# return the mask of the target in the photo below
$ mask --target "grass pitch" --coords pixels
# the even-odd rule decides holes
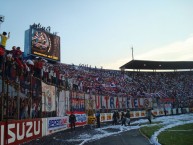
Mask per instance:
[[[159,143],[163,145],[193,145],[193,123],[189,124],[187,124],[178,126],[168,129],[164,131],[159,134],[158,139]],[[148,127],[144,127],[140,128],[141,132],[149,138],[153,135],[153,133],[163,127],[162,125],[158,124],[159,125]]]

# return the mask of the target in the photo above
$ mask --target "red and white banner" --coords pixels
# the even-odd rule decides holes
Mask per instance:
[[[72,91],[71,94],[70,100],[71,98],[70,102],[71,100],[71,106],[73,110],[78,111],[84,111],[85,109],[85,101],[84,103],[85,99],[84,93],[80,93]]]
[[[10,121],[6,123],[7,122],[0,122],[0,145],[8,144],[11,145],[18,145],[40,137],[42,137],[42,120],[40,119],[33,119],[29,120],[18,120]]]

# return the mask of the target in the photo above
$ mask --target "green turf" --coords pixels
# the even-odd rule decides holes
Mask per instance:
[[[163,145],[193,145],[193,123],[191,124],[187,124],[179,126],[174,127],[167,130],[161,133],[160,134],[158,137],[158,141]]]
[[[163,145],[193,145],[193,123],[189,124],[187,124],[174,127],[164,131],[159,134],[158,139],[159,143]],[[162,125],[158,124],[159,125],[151,126],[147,126],[140,128],[141,132],[149,138],[151,138],[151,137],[154,133],[156,131],[163,127]]]
[[[164,126],[159,124],[154,126],[149,126],[141,127],[140,129],[143,134],[149,138],[153,135],[153,133],[163,127]]]

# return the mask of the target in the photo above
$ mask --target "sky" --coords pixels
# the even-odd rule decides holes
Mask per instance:
[[[93,135],[94,134],[89,134],[86,132],[79,135],[77,135],[66,141],[71,142],[79,141],[82,142],[78,145],[83,145],[87,142],[91,141],[96,140],[110,136],[114,136],[118,135],[123,132],[125,132],[131,130],[138,129],[145,126],[151,127],[152,126],[158,125],[158,123],[163,126],[154,132],[149,141],[152,144],[157,145],[161,145],[159,142],[158,137],[161,133],[169,129],[172,131],[175,131],[171,128],[181,125],[193,123],[193,114],[183,114],[181,115],[176,115],[168,116],[156,117],[153,119],[152,120],[152,124],[149,124],[148,119],[141,119],[136,121],[132,121],[131,119],[131,126],[112,125],[100,128],[95,128],[95,129],[97,132]],[[180,131],[187,132],[192,131],[192,129],[188,130],[177,130],[174,132],[182,132]],[[116,131],[109,131],[106,129],[116,129]],[[56,140],[61,141],[63,141],[62,140],[55,138]]]
[[[61,39],[61,63],[80,65],[78,64],[84,64],[93,67],[108,69],[119,70],[119,67],[132,60],[132,46],[135,60],[173,61],[193,61],[193,54],[193,0],[118,0],[43,0],[5,0],[7,1],[0,0],[1,9],[0,10],[0,15],[5,16],[5,21],[0,26],[0,34],[4,31],[11,33],[11,36],[7,43],[7,49],[11,49],[12,46],[20,46],[22,51],[24,48],[24,32],[28,29],[30,25],[39,23],[45,27],[51,26],[51,32],[57,32]]]

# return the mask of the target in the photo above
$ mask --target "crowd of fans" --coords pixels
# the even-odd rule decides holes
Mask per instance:
[[[27,96],[32,95],[33,99],[33,104],[37,109],[39,105],[36,102],[41,94],[41,80],[47,84],[53,85],[62,89],[67,90],[71,90],[80,92],[84,93],[104,95],[113,96],[130,96],[134,98],[141,97],[173,98],[179,101],[185,101],[189,98],[193,98],[193,71],[165,72],[142,72],[130,71],[108,70],[102,68],[90,67],[82,64],[78,65],[58,63],[51,63],[44,59],[40,57],[32,58],[23,58],[22,53],[20,47],[13,46],[11,50],[6,49],[5,44],[1,43],[0,54],[0,70],[2,79],[9,80],[10,84],[20,84],[20,91]],[[27,118],[26,112],[29,112],[29,98],[23,97],[21,103],[21,113],[21,118]],[[15,106],[14,101],[10,101],[10,110],[14,110]],[[10,100],[14,100],[14,98],[10,98]],[[0,35],[3,37],[5,35]],[[10,37],[8,36],[6,40]]]

